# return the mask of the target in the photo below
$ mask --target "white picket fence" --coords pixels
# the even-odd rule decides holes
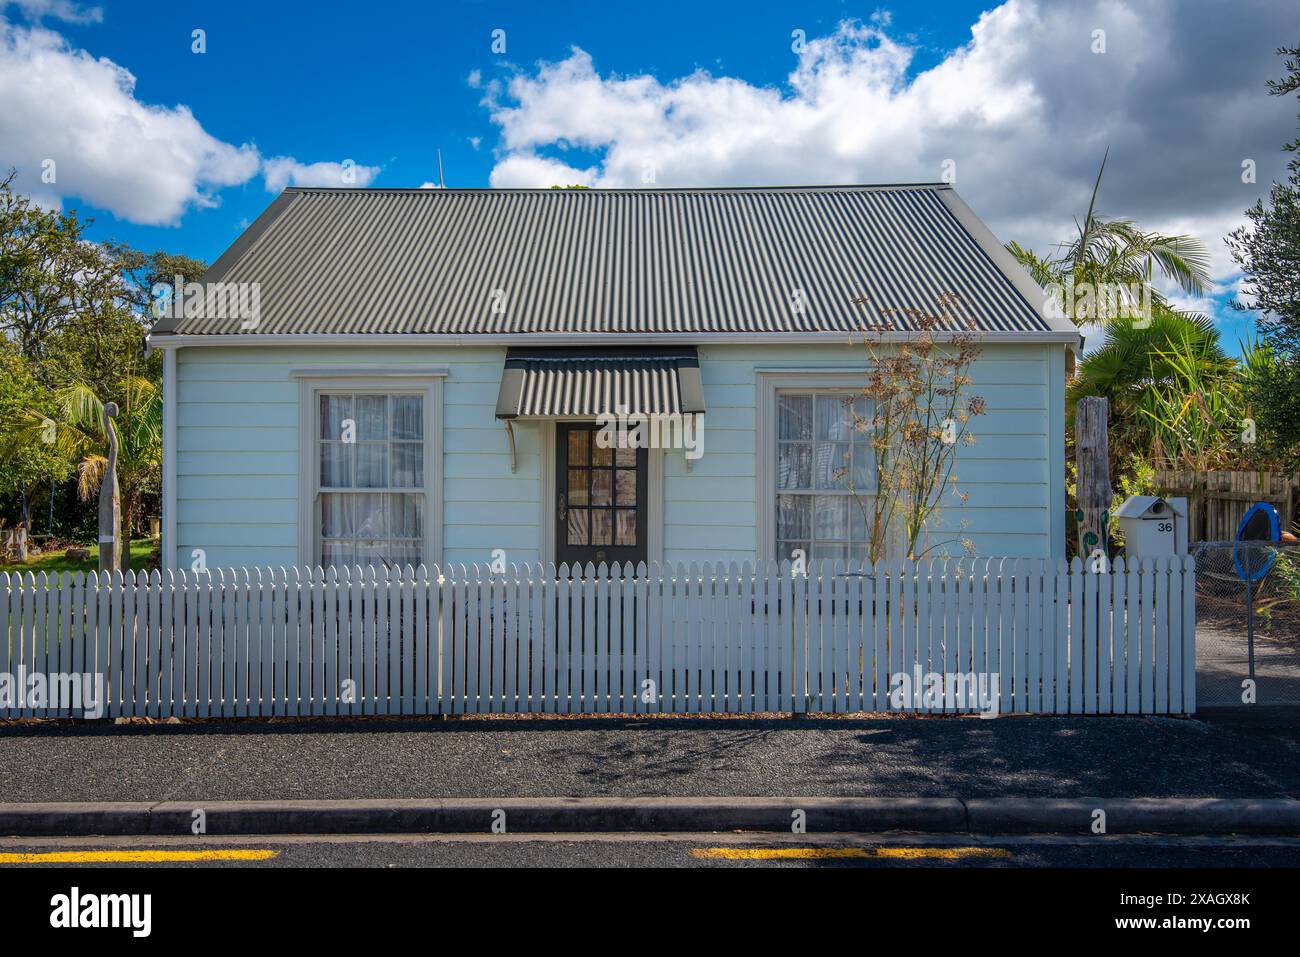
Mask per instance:
[[[80,716],[81,708],[30,693],[32,674],[101,673],[107,684],[106,716],[199,717],[501,713],[711,713],[989,710],[989,701],[926,698],[914,687],[890,698],[904,674],[923,691],[927,674],[985,676],[1001,713],[1190,713],[1195,710],[1194,563],[1190,558],[1152,559],[1097,574],[1074,563],[1006,558],[862,565],[814,561],[803,575],[784,563],[584,569],[532,565],[495,574],[488,568],[226,570],[171,574],[0,576],[0,716]],[[24,677],[28,692],[12,697]]]

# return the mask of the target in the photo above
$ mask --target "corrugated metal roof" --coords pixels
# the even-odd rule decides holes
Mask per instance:
[[[559,417],[585,417],[620,414],[665,415],[705,411],[697,356],[693,349],[651,354],[582,353],[571,350],[542,350],[527,352],[513,349],[508,352],[500,388],[496,413],[498,418]]]
[[[904,330],[910,321],[888,310],[914,308],[935,314],[945,293],[958,296],[960,311],[978,330],[1044,332],[1059,328],[1044,317],[999,246],[946,185],[669,190],[287,190],[204,277],[206,282],[259,283],[260,315],[255,329],[235,317],[163,319],[154,334],[434,333],[468,335],[518,333],[715,333],[846,332],[861,328]]]

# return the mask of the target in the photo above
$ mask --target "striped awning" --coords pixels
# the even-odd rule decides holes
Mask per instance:
[[[500,419],[531,418],[592,418],[603,415],[697,413],[705,412],[697,353],[693,347],[680,349],[512,349],[508,351],[500,387],[496,415]]]

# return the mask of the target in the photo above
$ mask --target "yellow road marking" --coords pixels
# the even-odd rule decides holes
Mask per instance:
[[[151,863],[217,861],[261,861],[277,857],[280,851],[268,849],[215,849],[211,850],[143,850],[63,851],[36,853],[0,853],[0,864],[67,863]]]
[[[1007,859],[1012,857],[1011,851],[1001,848],[975,847],[935,848],[902,847],[884,847],[876,849],[878,856],[883,858],[904,859],[936,859],[951,860],[972,857],[984,857],[998,859]]]
[[[805,847],[768,848],[714,847],[692,849],[692,855],[701,859],[745,860],[820,859],[928,859],[951,860],[967,858],[983,858],[1006,859],[1012,856],[1010,851],[1002,848],[974,847],[954,847],[948,848],[926,847]]]

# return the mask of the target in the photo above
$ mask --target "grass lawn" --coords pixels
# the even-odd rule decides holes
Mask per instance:
[[[98,569],[98,545],[89,546],[90,559],[83,562],[71,561],[64,557],[64,549],[46,553],[30,559],[27,563],[0,564],[0,572],[13,573],[17,572],[38,574],[43,571],[47,573],[57,573],[83,571],[92,572]],[[130,549],[132,570],[142,569],[155,544],[154,540],[149,538],[133,539]]]

